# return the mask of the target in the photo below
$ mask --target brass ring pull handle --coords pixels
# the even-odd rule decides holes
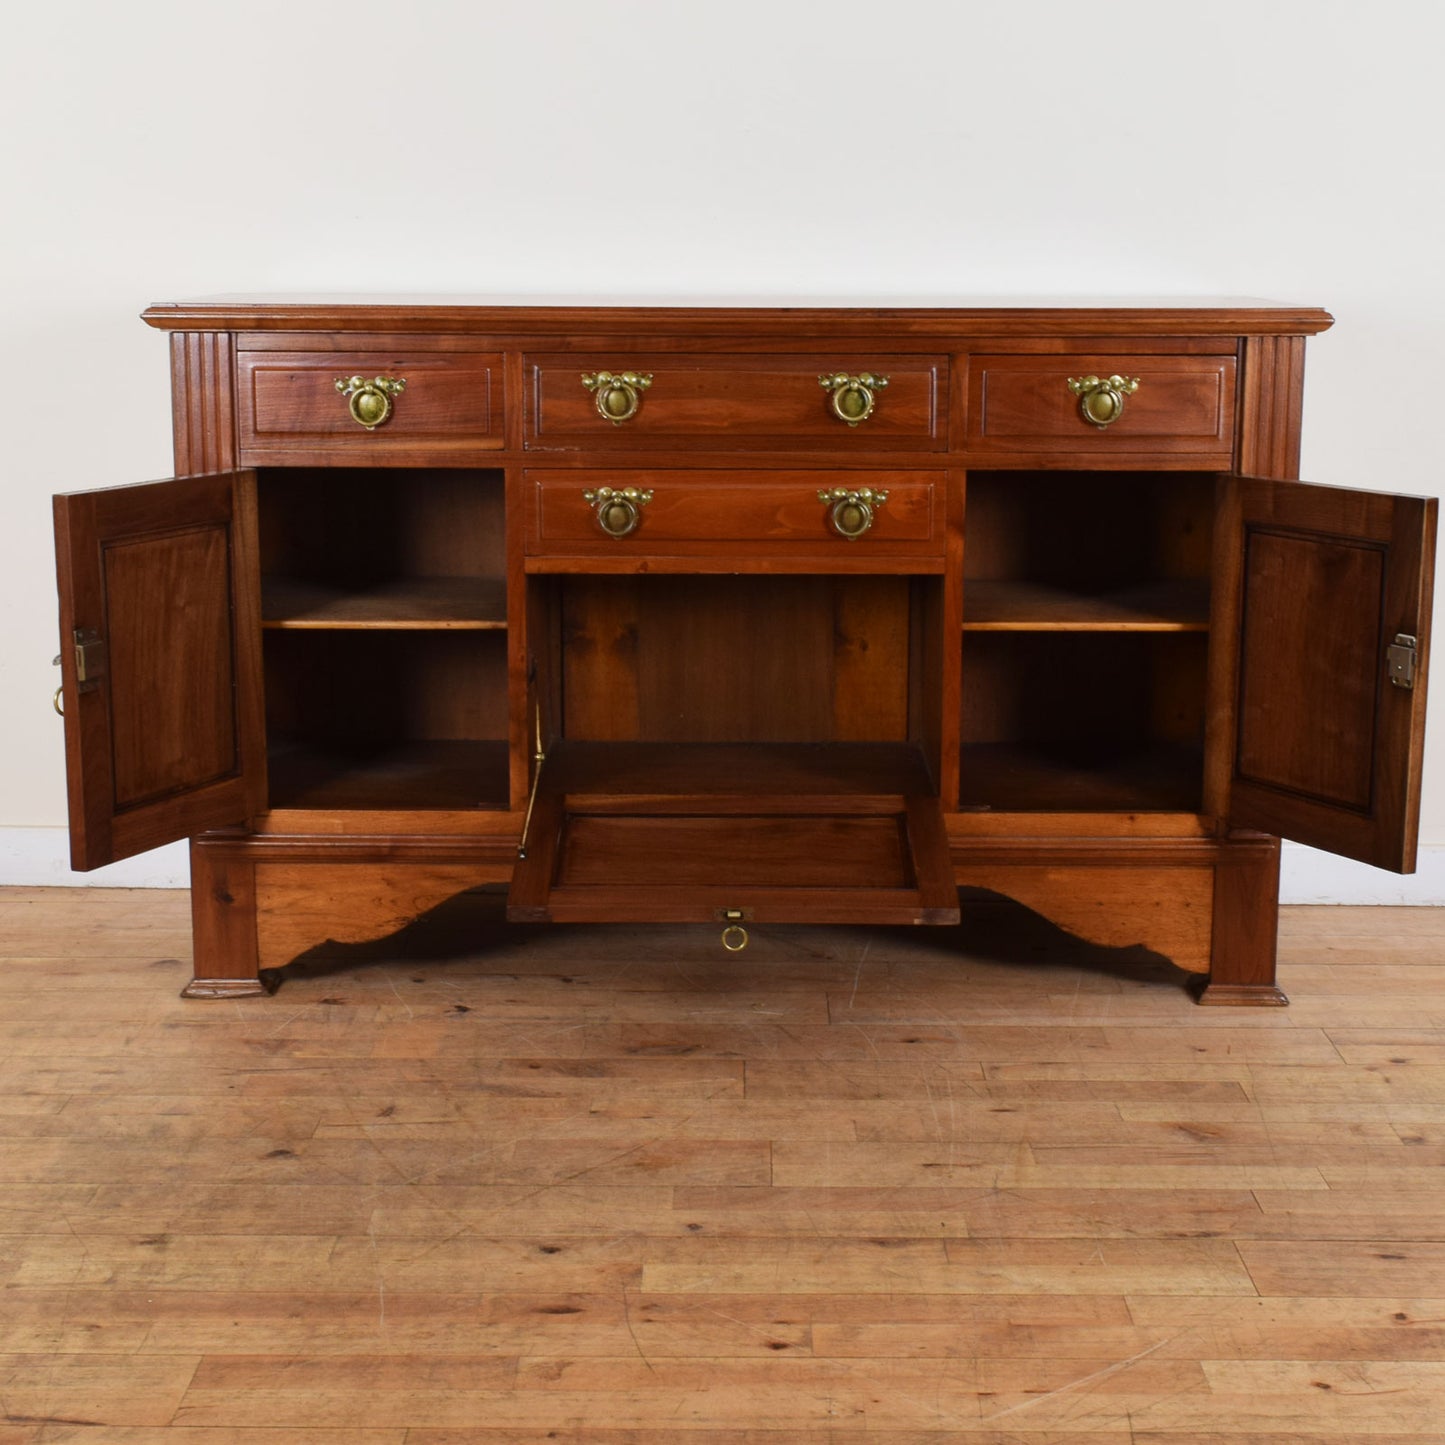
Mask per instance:
[[[1091,425],[1103,429],[1118,419],[1123,413],[1126,398],[1136,392],[1140,383],[1140,378],[1127,378],[1117,374],[1104,378],[1091,374],[1083,377],[1068,379],[1069,390],[1079,398],[1079,408],[1082,418]]]
[[[636,530],[641,520],[641,509],[652,500],[653,492],[630,487],[619,489],[603,487],[583,491],[584,500],[593,508],[597,522],[602,531],[612,538],[622,538]]]
[[[877,392],[889,385],[889,378],[866,371],[855,375],[842,372],[820,375],[819,384],[830,392],[829,407],[833,415],[850,427],[855,427],[873,415],[877,402]]]
[[[335,378],[335,389],[346,398],[351,418],[368,431],[372,431],[386,422],[392,415],[394,400],[406,387],[406,379],[380,376],[369,380],[359,375]]]
[[[583,374],[581,378],[583,387],[593,394],[597,410],[602,419],[616,425],[620,425],[636,416],[642,404],[642,393],[652,385],[653,375],[627,371],[616,373],[600,371],[594,374]]]
[[[818,491],[818,499],[826,506],[828,522],[837,534],[847,540],[856,540],[869,531],[874,522],[875,508],[886,502],[889,495],[888,490],[871,488],[851,489],[837,487]]]
[[[52,700],[52,705],[55,712],[62,718],[65,716],[63,705],[63,685],[55,689]]]
[[[746,915],[744,910],[739,908],[726,908],[719,911],[720,915],[726,926],[722,929],[720,941],[725,950],[734,953],[739,952],[746,948],[749,942],[748,930],[741,924]]]

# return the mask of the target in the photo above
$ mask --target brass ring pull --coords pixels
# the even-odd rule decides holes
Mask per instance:
[[[1085,421],[1102,430],[1118,419],[1123,413],[1126,398],[1136,392],[1140,383],[1140,378],[1129,378],[1116,374],[1104,378],[1091,374],[1083,377],[1068,379],[1069,390],[1079,398],[1079,413]]]
[[[55,712],[63,718],[65,715],[63,705],[63,685],[55,689],[52,700],[52,705]]]
[[[827,520],[836,534],[850,541],[859,539],[870,530],[874,522],[876,506],[880,506],[888,500],[888,489],[834,487],[817,492],[819,501],[827,507]]]
[[[406,387],[406,379],[379,376],[369,380],[359,375],[335,378],[335,387],[348,401],[348,408],[352,419],[369,432],[385,423],[392,416],[394,400]]]
[[[855,427],[873,415],[877,402],[876,393],[889,384],[889,378],[866,371],[855,375],[842,372],[820,375],[819,384],[830,392],[829,405],[833,415],[850,427]]]
[[[654,492],[630,487],[619,489],[603,487],[583,491],[583,498],[593,509],[598,524],[602,531],[614,539],[625,537],[637,529],[641,520],[641,509],[652,500]]]
[[[583,387],[593,393],[596,408],[602,419],[619,426],[634,417],[640,409],[642,402],[642,392],[651,387],[653,375],[627,371],[616,373],[600,371],[594,374],[583,374],[581,378]]]
[[[733,923],[723,929],[721,935],[721,943],[725,950],[735,953],[741,951],[746,948],[749,942],[749,935],[746,929],[739,924]]]

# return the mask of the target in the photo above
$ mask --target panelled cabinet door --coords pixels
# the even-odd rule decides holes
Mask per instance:
[[[242,471],[58,496],[54,498],[72,866],[87,870],[214,827],[238,824],[262,809],[265,789],[254,474]]]
[[[1224,484],[1217,553],[1213,695],[1218,703],[1214,721],[1232,765],[1227,816],[1233,826],[1260,830],[1399,872],[1414,871],[1416,850],[1437,503],[1428,499],[1253,478],[1229,478]]]

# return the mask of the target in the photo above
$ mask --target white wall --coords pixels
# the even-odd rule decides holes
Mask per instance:
[[[1434,1],[1218,0],[1207,6],[1141,0],[950,3],[770,0],[492,3],[134,0],[130,5],[55,1],[9,8],[0,47],[0,309],[6,473],[0,559],[0,882],[62,878],[62,729],[50,710],[56,633],[48,499],[51,492],[144,479],[170,471],[166,343],[135,318],[144,303],[224,290],[451,291],[564,296],[815,297],[940,300],[978,294],[1259,295],[1329,307],[1339,322],[1309,349],[1304,474],[1313,480],[1437,494],[1445,301],[1445,122],[1437,71],[1445,29]],[[1445,902],[1445,752],[1439,705],[1427,761],[1423,874],[1406,895]],[[1365,869],[1319,870],[1308,855],[1291,864],[1292,889],[1352,898],[1385,880]],[[174,854],[125,878],[175,878]]]

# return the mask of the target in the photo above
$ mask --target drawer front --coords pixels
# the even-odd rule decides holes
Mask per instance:
[[[372,460],[395,465],[434,458],[455,459],[456,454],[502,447],[501,358],[498,354],[442,353],[400,349],[393,351],[307,353],[275,351],[241,353],[238,358],[238,418],[241,459],[244,464],[263,464],[301,455],[335,454],[356,465]]]
[[[944,547],[945,473],[887,471],[847,472],[812,470],[751,472],[686,470],[558,471],[530,469],[525,475],[529,505],[528,550],[531,555],[643,557],[660,552],[673,555],[721,554],[744,562],[754,553],[805,552],[864,566],[868,557],[940,557]],[[600,512],[608,506],[607,492],[635,495],[605,519],[612,530],[605,530]],[[863,525],[860,536],[841,535],[832,518],[841,509],[838,521],[849,531]]]
[[[970,367],[968,448],[975,453],[1038,454],[1088,464],[1089,459],[1141,454],[1212,458],[1226,464],[1234,448],[1235,356],[1083,354],[973,356]]]
[[[527,371],[532,380],[526,445],[532,449],[665,448],[679,449],[747,447],[822,450],[941,450],[945,444],[943,412],[947,372],[947,358],[866,356],[835,353],[766,357],[637,356],[622,350],[605,354],[529,357]]]

